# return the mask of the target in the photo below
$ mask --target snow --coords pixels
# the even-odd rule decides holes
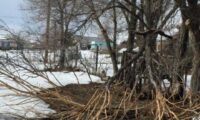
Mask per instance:
[[[105,71],[107,76],[112,76],[113,74],[112,64],[111,59],[109,55],[110,54],[99,54],[98,59],[98,72],[100,72]],[[91,71],[95,71],[96,67],[96,53],[89,50],[83,50],[85,51],[81,51],[82,58],[81,62],[82,60],[83,64],[87,65],[89,70]],[[83,66],[82,69],[85,69]]]
[[[121,49],[117,52],[121,53],[125,52],[127,49],[128,48],[123,48]],[[133,48],[134,53],[135,52],[139,52],[139,47],[135,47],[137,48]]]
[[[50,109],[48,104],[45,103],[41,100],[40,99],[27,96],[19,96],[21,95],[13,96],[9,95],[11,94],[15,94],[5,88],[5,89],[0,90],[2,93],[1,92],[0,103],[0,110],[1,114],[7,114],[21,116],[31,118],[38,117],[42,117],[46,116],[46,115],[51,113],[55,113],[55,111]]]
[[[186,85],[186,89],[188,92],[190,88],[191,78],[192,76],[191,75],[187,75],[187,81],[184,81],[184,85]],[[166,79],[163,80],[162,88],[164,88],[164,85],[167,89],[170,85],[170,82]],[[184,77],[185,77],[185,76],[184,75]],[[186,83],[185,84],[185,82],[186,82]]]
[[[56,112],[52,110],[47,107],[50,107],[41,100],[37,98],[34,98],[30,96],[24,96],[22,95],[18,92],[14,92],[4,87],[3,86],[0,90],[0,113],[8,113],[8,110],[10,114],[15,114],[31,118],[32,117],[41,117],[47,114]],[[71,72],[67,73],[63,72],[54,72],[52,73],[48,72],[44,74],[46,74],[51,82],[59,86],[64,86],[68,84],[78,84],[78,82],[81,84],[87,84],[91,82],[95,82],[102,83],[102,82],[99,77],[98,77],[91,75],[91,80],[89,77],[87,73],[81,72]],[[37,77],[30,73],[28,73],[24,74],[23,72],[19,75],[25,74],[22,77],[21,83],[24,80],[30,84],[40,88],[50,88],[55,87],[55,86],[49,83],[48,80],[41,77]],[[28,91],[30,90],[20,84],[18,84],[10,79],[2,76],[0,78],[0,82],[4,82],[7,83],[13,87],[23,91]],[[31,89],[34,90],[34,89],[35,88]]]
[[[122,53],[126,51],[127,49],[128,48],[123,48],[119,50],[118,53]]]
[[[9,69],[10,72],[12,72],[12,75],[15,75],[18,82],[14,81],[13,78],[10,78],[5,75],[1,74],[0,75],[0,114],[6,114],[17,115],[29,118],[41,117],[45,117],[47,114],[54,113],[55,111],[49,108],[49,105],[45,103],[45,102],[38,98],[25,94],[25,92],[33,92],[38,91],[42,89],[52,88],[58,86],[64,86],[70,84],[87,84],[91,82],[103,83],[99,77],[92,75],[89,77],[88,73],[82,72],[70,72],[66,71],[60,72],[38,72],[39,75],[34,74],[26,70],[18,68],[14,66],[7,65],[3,67],[1,65],[0,72],[3,72],[3,70]],[[5,58],[9,57],[10,58],[17,63],[18,63],[23,66],[28,68],[30,66],[28,66],[22,61],[22,57],[20,55],[19,57],[20,51],[16,51],[12,50],[13,51],[8,51],[4,52],[0,51],[1,62],[5,62],[6,64]],[[30,51],[28,52],[26,51],[25,55],[29,56],[27,57],[42,59],[41,55],[40,57],[38,51]],[[44,65],[42,66],[41,63],[34,61],[34,65],[38,68],[38,67],[44,67]],[[13,90],[9,89],[4,85],[6,84],[14,88]],[[84,55],[89,55],[87,50]]]
[[[139,47],[137,47],[132,50],[135,52],[139,52]]]
[[[42,89],[47,88],[51,88],[57,86],[64,86],[68,84],[79,84],[77,83],[83,84],[87,84],[90,82],[101,82],[99,77],[93,76],[91,74],[91,80],[87,73],[81,72],[71,72],[67,73],[61,72],[51,72],[53,73],[47,72],[43,73],[41,76],[37,76],[31,73],[26,73],[22,71],[17,73],[20,77],[20,81],[21,83],[17,83],[12,80],[13,79],[8,78],[5,76],[0,76],[0,82],[4,82],[15,88],[17,87],[19,89],[25,91],[27,91],[23,83],[23,87],[21,84],[23,81],[25,84],[25,82],[29,84],[39,88]],[[52,83],[48,82],[51,81]]]
[[[81,54],[83,58],[91,59],[95,58],[95,53],[89,50],[83,50],[82,49]]]
[[[187,90],[189,90],[191,81],[192,75],[187,75],[187,81],[186,86]]]

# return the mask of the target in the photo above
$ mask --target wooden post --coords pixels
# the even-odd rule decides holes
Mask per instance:
[[[96,43],[96,73],[98,69],[98,57],[99,51],[99,47]]]
[[[187,74],[189,73],[187,71],[188,69],[186,65],[185,72],[185,89],[187,86]]]
[[[162,57],[162,55],[163,43],[162,36],[161,37],[161,48],[160,53]]]
[[[75,67],[77,67],[77,63],[79,58],[77,57],[79,57],[79,53],[78,46],[76,44],[76,48],[75,61]]]

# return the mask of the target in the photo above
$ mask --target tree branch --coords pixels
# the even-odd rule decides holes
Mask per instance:
[[[173,8],[172,10],[171,8],[171,10],[166,16],[159,27],[158,28],[158,29],[162,29],[166,23],[172,15],[178,8],[178,6],[176,4]]]
[[[109,89],[111,84],[115,81],[118,76],[119,78],[120,73],[124,71],[123,70],[130,66],[133,62],[135,62],[141,55],[142,57],[143,52],[145,51],[146,41],[145,39],[143,45],[142,47],[138,53],[129,61],[128,62],[128,63],[121,67],[117,73],[112,77],[110,78],[106,86],[107,89]],[[141,35],[145,38],[146,38],[147,35],[152,34],[157,34],[161,35],[170,39],[173,39],[173,37],[166,34],[162,31],[158,30],[147,30],[149,31],[141,32],[134,32],[134,34]]]

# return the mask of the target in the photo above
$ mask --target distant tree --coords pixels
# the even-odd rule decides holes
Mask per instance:
[[[54,16],[55,14],[54,18],[60,26],[60,48],[59,65],[60,69],[64,69],[66,64],[66,48],[72,45],[73,41],[73,35],[78,31],[86,24],[87,18],[86,16],[86,20],[85,17],[86,15],[87,17],[87,11],[83,11],[84,8],[80,6],[82,6],[82,1],[70,0],[57,0],[59,1],[55,1]]]
[[[55,47],[59,47],[60,54],[59,57],[58,64],[60,68],[60,69],[64,69],[66,66],[66,49],[71,45],[72,41],[72,36],[77,32],[82,29],[87,22],[87,11],[83,11],[84,8],[80,6],[83,4],[83,1],[69,0],[56,0],[58,1],[50,0],[28,0],[26,4],[25,10],[31,12],[31,17],[33,21],[41,23],[41,26],[45,25],[46,26],[41,28],[43,28],[45,32],[44,37],[41,38],[44,39],[44,46],[45,50],[44,61],[45,63],[48,62],[48,50],[53,47],[55,51]]]
[[[98,26],[105,41],[110,55],[111,57],[113,68],[114,73],[117,73],[118,69],[117,62],[117,58],[116,43],[117,29],[116,12],[116,8],[111,9],[113,10],[113,22],[109,23],[113,25],[112,29],[114,32],[113,37],[113,41],[109,35],[109,32],[107,28],[106,29],[107,24],[106,26],[103,22],[102,23],[103,19],[107,19],[103,17],[102,18],[103,14],[112,14],[112,13],[108,13],[107,9],[114,4],[116,4],[112,2],[114,1],[94,1],[90,0],[86,2],[86,4],[88,7],[93,16],[93,19]],[[114,43],[114,46],[111,45],[111,43]]]
[[[46,16],[46,26],[45,41],[45,60],[44,58],[45,61],[43,62],[47,63],[48,61],[48,55],[49,43],[50,29],[50,25],[51,11],[51,0],[48,0],[47,3],[48,4],[46,10],[47,8],[46,12],[47,10],[46,14],[47,18]]]
[[[41,31],[44,32],[44,36],[42,44],[43,43],[44,45],[43,46],[45,50],[44,57],[44,63],[47,63],[48,61],[48,53],[50,37],[51,27],[51,12],[52,4],[52,0],[42,0],[44,1],[38,0],[28,0],[23,8],[27,11],[31,13],[32,14],[28,14],[33,22],[40,23],[44,23],[45,25],[45,31]]]

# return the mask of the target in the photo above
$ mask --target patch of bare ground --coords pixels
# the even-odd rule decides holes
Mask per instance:
[[[144,99],[144,94],[137,94],[132,91],[119,86],[112,87],[109,91],[105,89],[104,84],[94,83],[83,85],[77,85],[73,84],[61,87],[49,89],[45,91],[39,93],[40,98],[50,105],[50,108],[54,109],[57,113],[52,115],[51,118],[54,120],[58,119],[61,120],[90,120],[94,119],[105,120],[152,120],[156,119],[157,120],[179,119],[183,119],[187,120],[192,119],[193,116],[198,116],[200,109],[200,97],[197,95],[192,95],[188,94],[184,99],[180,100],[168,99],[161,94],[163,93],[157,93],[153,98],[149,99]]]
[[[73,101],[74,103],[85,104],[87,103],[97,89],[102,89],[103,85],[101,84],[95,83],[91,83],[89,84],[81,84],[83,85],[71,84],[66,86],[54,88],[49,89],[46,91],[42,91],[40,94],[43,99],[44,97],[45,102],[49,103],[52,109],[53,109],[60,112],[66,109],[68,109],[63,100],[64,99],[67,99]],[[63,99],[58,99],[57,97],[63,97]]]

